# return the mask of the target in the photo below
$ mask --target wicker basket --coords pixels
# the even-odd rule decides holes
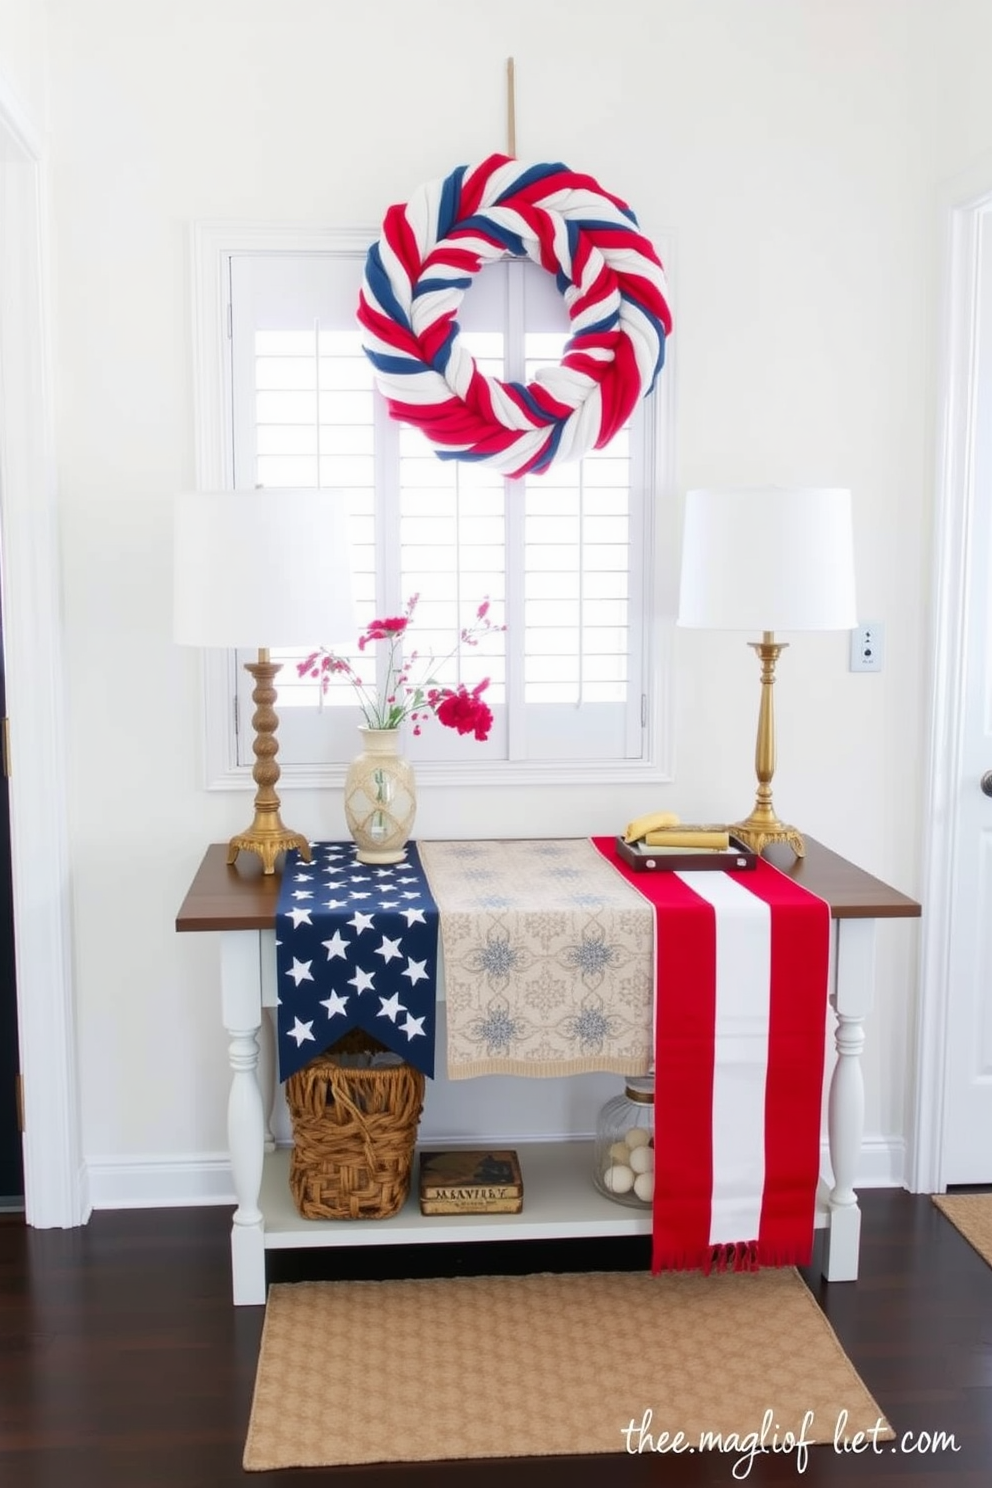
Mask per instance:
[[[360,1068],[342,1065],[336,1055],[346,1050],[381,1049],[385,1047],[357,1030],[286,1080],[286,1092],[294,1134],[289,1183],[298,1212],[308,1219],[377,1219],[392,1216],[402,1207],[409,1193],[417,1129],[423,1105],[425,1077],[408,1063]]]

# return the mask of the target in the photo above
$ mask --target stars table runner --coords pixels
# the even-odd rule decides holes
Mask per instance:
[[[280,1080],[284,1080],[355,1027],[361,1028],[429,1076],[433,1076],[439,916],[415,844],[408,844],[402,864],[379,866],[359,864],[353,842],[311,843],[313,863],[305,864],[295,849],[287,854],[276,912],[277,1031]]]
[[[819,1155],[830,930],[830,907],[761,859],[753,870],[635,873],[616,855],[614,839],[596,838],[593,845],[656,907],[655,1172],[652,1269],[754,1269],[761,1265],[808,1265],[812,1250]]]

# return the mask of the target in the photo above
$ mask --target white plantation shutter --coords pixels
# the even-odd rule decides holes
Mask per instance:
[[[488,741],[466,740],[430,719],[416,739],[408,729],[404,748],[417,762],[444,761],[450,768],[518,772],[584,761],[591,769],[651,763],[648,650],[653,534],[648,517],[655,499],[657,409],[649,398],[608,448],[536,477],[509,482],[479,463],[440,459],[419,432],[390,420],[362,348],[354,316],[365,254],[351,251],[230,253],[230,406],[234,485],[241,487],[315,486],[348,503],[351,514],[357,623],[400,612],[412,594],[419,594],[409,645],[446,661],[433,674],[444,684],[474,686],[486,676],[495,723]],[[459,320],[461,338],[487,373],[528,381],[541,365],[560,361],[568,321],[553,279],[528,263],[508,262],[485,269],[465,295]],[[273,654],[285,664],[278,679],[281,769],[347,761],[355,751],[355,727],[362,721],[350,685],[336,680],[325,697],[314,680],[297,678],[297,656]],[[252,763],[250,679],[238,665],[238,762]],[[508,627],[448,656],[485,597],[493,619]],[[375,646],[349,659],[372,684]]]

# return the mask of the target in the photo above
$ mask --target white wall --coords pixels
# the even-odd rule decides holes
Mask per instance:
[[[43,129],[47,111],[46,41],[47,21],[46,8],[35,0],[0,0],[0,72],[7,90],[27,117],[36,133]]]
[[[992,92],[988,84],[988,61],[992,44],[992,8],[983,0],[941,0],[940,6],[928,5],[925,0],[915,0],[920,7],[919,52],[920,101],[927,114],[937,182],[949,180],[990,163],[992,148]]]
[[[49,0],[58,445],[69,676],[71,829],[84,1149],[93,1160],[213,1153],[225,1147],[226,1060],[219,1020],[214,937],[176,936],[173,917],[207,842],[223,840],[246,821],[251,798],[200,789],[198,662],[170,641],[170,500],[194,479],[188,232],[195,219],[376,227],[386,207],[425,181],[505,146],[505,58],[516,58],[518,155],[563,160],[630,201],[647,233],[673,231],[671,376],[677,379],[677,486],[747,481],[845,485],[854,491],[861,615],[887,624],[887,664],[881,676],[848,674],[846,635],[798,637],[779,665],[777,805],[784,816],[911,894],[918,889],[928,488],[927,315],[935,284],[931,218],[935,147],[919,87],[927,52],[917,8],[871,0],[651,0],[505,0],[499,7],[456,0],[380,0],[375,6],[299,0]],[[742,636],[678,633],[678,777],[670,788],[422,792],[419,836],[610,832],[638,811],[671,805],[687,818],[735,816],[750,808],[758,668]],[[917,929],[906,921],[881,932],[878,1005],[866,1055],[868,1137],[902,1139],[907,1036],[915,993]],[[319,837],[344,833],[340,793],[283,792],[285,819]],[[672,496],[673,553],[680,503]]]

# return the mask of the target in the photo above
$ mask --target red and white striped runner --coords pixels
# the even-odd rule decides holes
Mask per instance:
[[[594,838],[594,845],[656,909],[655,1164],[652,1270],[732,1268],[809,1264],[812,1249],[819,1154],[830,930],[830,907],[765,861],[748,871],[635,872],[617,857],[613,838]]]

